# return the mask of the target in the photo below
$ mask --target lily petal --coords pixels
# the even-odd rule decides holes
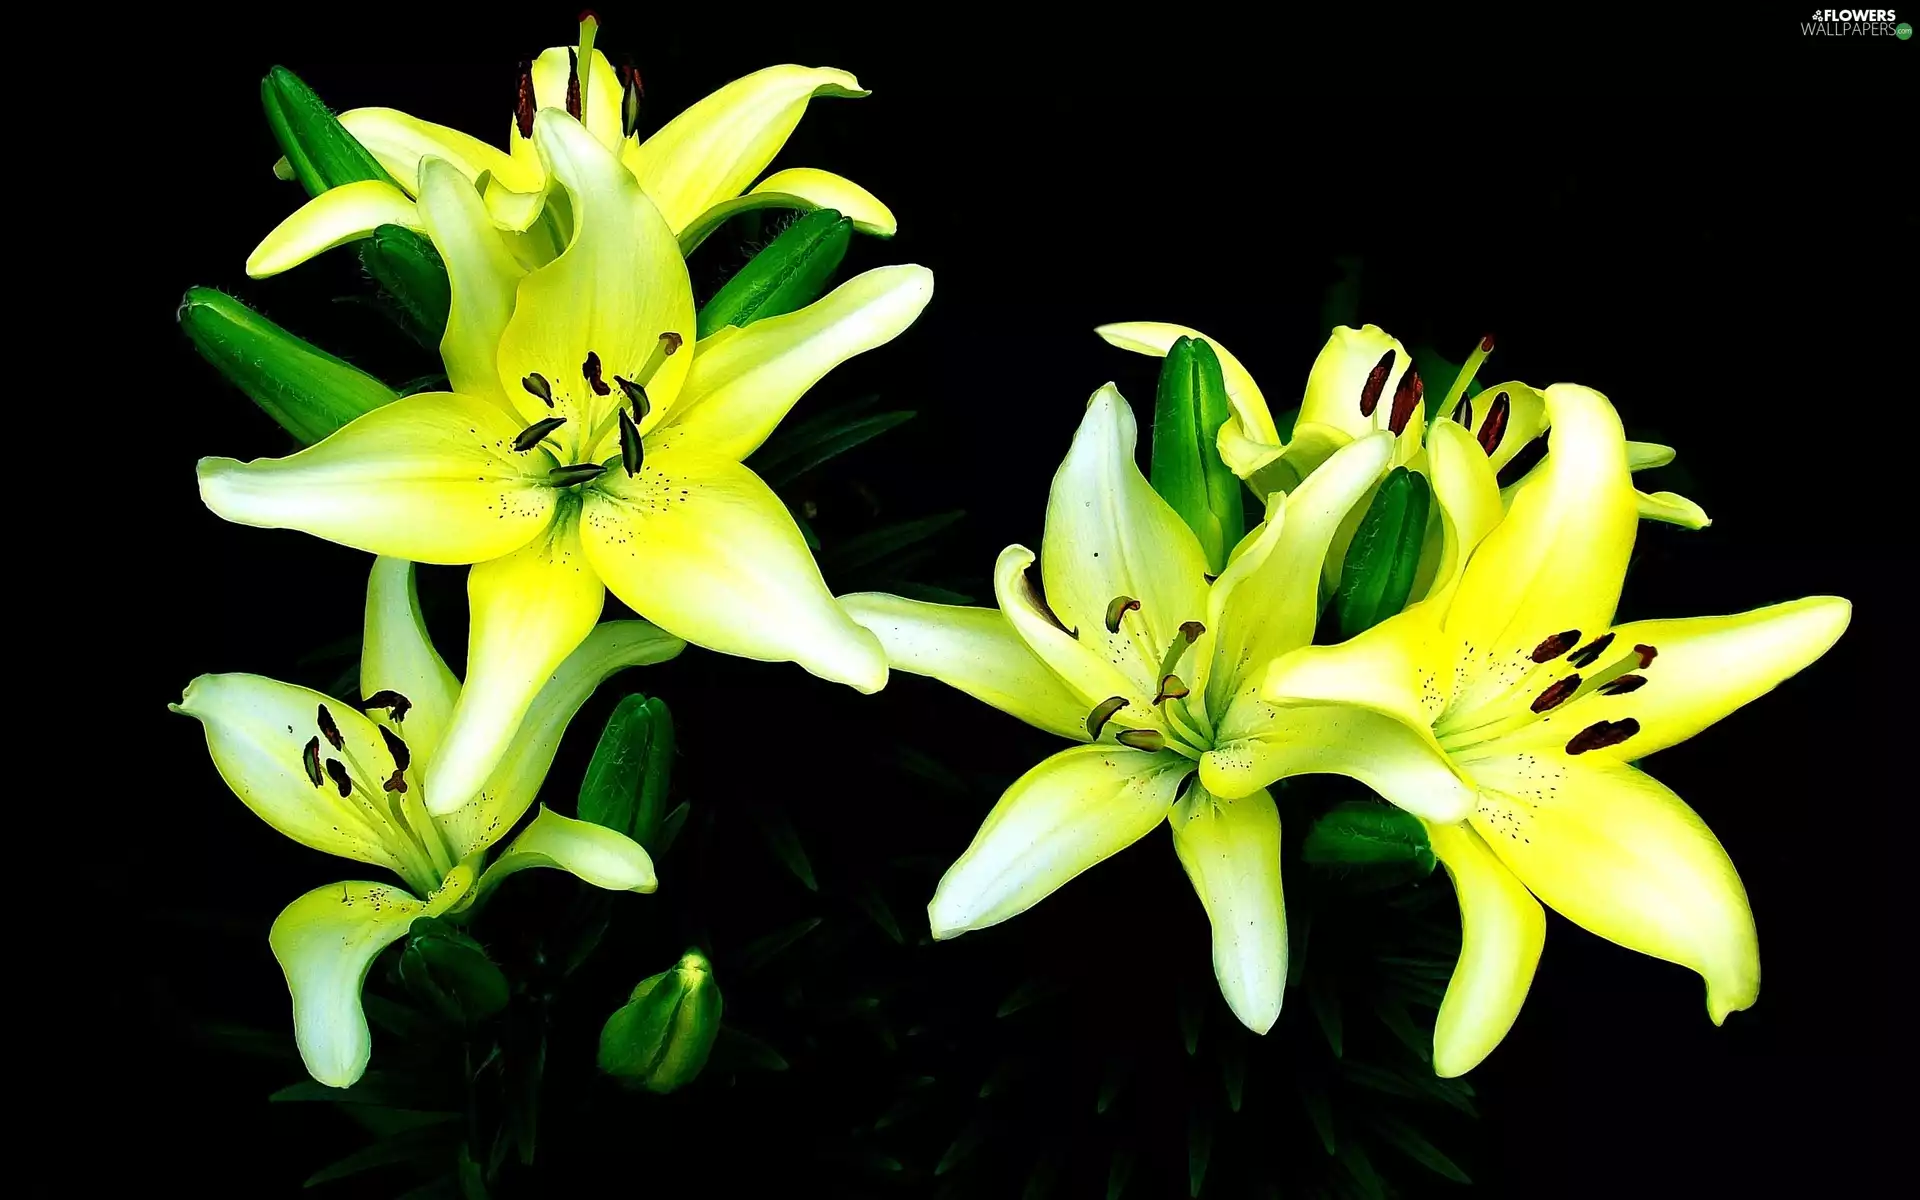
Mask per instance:
[[[860,593],[840,597],[840,603],[853,620],[874,634],[884,648],[890,668],[933,678],[1032,725],[1070,739],[1085,742],[1089,705],[1036,655],[998,609],[934,604],[881,593]]]
[[[831,69],[784,65],[766,68],[732,82],[689,107],[641,143],[625,147],[624,161],[677,234],[713,204],[738,196],[774,157],[803,116],[810,98],[818,96],[859,98],[868,94],[848,72]]]
[[[1469,556],[1501,520],[1504,512],[1495,473],[1481,447],[1462,426],[1442,416],[1427,433],[1428,472],[1441,517],[1443,536],[1441,558],[1427,596],[1444,606],[1464,572]]]
[[[1549,428],[1549,411],[1544,393],[1516,380],[1486,388],[1469,402],[1471,413],[1470,431],[1482,447],[1492,441],[1493,447],[1488,456],[1492,469],[1497,473],[1524,449]]]
[[[621,104],[623,89],[617,73],[604,53],[596,48],[585,66],[582,90],[583,111],[580,119],[587,131],[610,152],[619,152],[622,144]],[[533,62],[531,71],[536,109],[566,110],[569,78],[576,70],[577,47],[548,47]],[[516,127],[511,134],[513,146],[525,144]]]
[[[789,168],[768,176],[745,194],[710,206],[677,233],[682,253],[689,255],[728,219],[743,212],[767,208],[789,208],[809,211],[825,208],[832,209],[853,220],[856,230],[874,237],[891,238],[897,231],[897,221],[890,209],[860,185],[830,172],[812,168]]]
[[[512,554],[476,565],[468,576],[470,620],[466,683],[439,752],[429,768],[424,787],[429,810],[439,816],[453,812],[473,798],[499,763],[534,698],[554,670],[577,648],[597,623],[606,591],[582,549],[578,518],[569,513],[549,527],[545,535]]]
[[[1391,434],[1371,434],[1341,448],[1283,501],[1281,525],[1269,551],[1255,564],[1248,555],[1244,570],[1238,561],[1230,570],[1236,573],[1221,605],[1221,616],[1213,624],[1218,635],[1207,690],[1208,712],[1223,712],[1234,695],[1257,680],[1256,672],[1269,661],[1310,642],[1320,611],[1321,565],[1342,522],[1384,473],[1395,448]]]
[[[1674,448],[1660,444],[1629,440],[1626,444],[1629,468],[1633,473],[1670,464],[1678,455]]]
[[[1280,449],[1280,439],[1268,405],[1256,382],[1240,361],[1217,340],[1187,326],[1163,322],[1137,321],[1113,323],[1097,327],[1094,332],[1112,346],[1155,357],[1164,357],[1177,339],[1184,336],[1208,342],[1219,358],[1233,416],[1222,428],[1219,448],[1226,457],[1230,443],[1239,451],[1225,461],[1243,479],[1261,464],[1256,460]]]
[[[1616,655],[1638,646],[1652,647],[1658,655],[1636,673],[1645,682],[1627,691],[1597,691],[1561,707],[1501,741],[1502,749],[1561,749],[1576,733],[1598,722],[1634,720],[1638,731],[1622,742],[1585,753],[1623,761],[1635,760],[1686,740],[1768,692],[1821,657],[1835,643],[1850,623],[1851,603],[1838,597],[1819,596],[1778,604],[1735,615],[1635,622],[1614,628],[1611,646]]]
[[[1219,796],[1238,797],[1291,775],[1338,774],[1357,780],[1403,809],[1430,821],[1455,822],[1464,819],[1474,803],[1475,789],[1434,741],[1431,732],[1366,708],[1342,704],[1279,707],[1261,701],[1250,691],[1236,697],[1221,723],[1214,747],[1200,761],[1200,781],[1207,790]]]
[[[794,661],[813,674],[871,694],[886,681],[886,657],[874,636],[853,622],[834,601],[787,507],[754,473],[729,459],[682,448],[649,453],[638,476],[611,471],[588,487],[581,535],[590,563],[616,595],[642,615],[687,641],[729,654],[765,661]]]
[[[537,187],[537,180],[526,180],[511,156],[461,131],[422,120],[391,108],[371,107],[340,112],[338,120],[375,158],[400,186],[418,196],[416,186],[423,160],[432,156],[449,162],[470,185],[484,172],[510,183]]]
[[[672,234],[636,183],[611,154],[563,111],[547,108],[535,117],[534,140],[547,170],[570,194],[574,234],[564,254],[522,279],[497,352],[502,387],[529,422],[555,414],[520,385],[524,377],[538,372],[550,380],[556,397],[588,395],[580,369],[590,351],[598,355],[605,379],[637,377],[665,334],[672,333],[691,346],[695,327],[690,280]],[[668,356],[646,387],[656,410],[672,406],[693,355],[683,352]]]
[[[1062,620],[1079,631],[1079,642],[1113,663],[1141,690],[1150,695],[1157,689],[1157,668],[1185,622],[1204,619],[1207,608],[1206,557],[1197,537],[1167,502],[1158,495],[1136,465],[1137,426],[1130,405],[1110,383],[1093,395],[1050,490],[1040,564],[1047,601]],[[1139,608],[1121,613],[1116,632],[1108,628],[1109,607],[1121,596],[1139,601]]]
[[[375,560],[368,582],[360,676],[361,697],[371,697],[381,692],[396,692],[409,703],[403,718],[392,725],[407,743],[416,767],[431,761],[452,719],[461,685],[430,640],[418,601],[413,564],[405,560],[382,557]]]
[[[1113,695],[1128,698],[1129,706],[1121,712],[1136,725],[1158,723],[1148,696],[1112,662],[1078,640],[1075,634],[1062,626],[1034,587],[1028,570],[1036,559],[1031,550],[1015,544],[1003,550],[996,561],[994,576],[995,595],[1001,612],[1021,640],[1054,674],[1080,695],[1088,710]]]
[[[1535,665],[1528,656],[1546,638],[1567,630],[1598,632],[1609,625],[1619,596],[1638,521],[1619,417],[1603,395],[1583,387],[1561,384],[1547,388],[1545,399],[1551,421],[1550,452],[1537,477],[1519,490],[1505,519],[1488,536],[1471,558],[1448,611],[1447,632],[1469,648],[1462,690],[1453,703],[1467,712],[1494,699]]]
[[[1701,506],[1689,499],[1672,492],[1649,493],[1635,490],[1638,515],[1643,519],[1655,520],[1693,530],[1705,528],[1712,524],[1712,520]]]
[[[922,266],[902,265],[877,268],[850,279],[822,298],[794,312],[726,330],[697,344],[678,401],[650,433],[662,446],[682,445],[741,461],[764,442],[801,396],[838,364],[892,340],[913,323],[933,295],[933,274]]]
[[[1542,907],[1468,824],[1426,825],[1430,845],[1452,880],[1461,914],[1462,948],[1435,1023],[1433,1062],[1435,1073],[1445,1079],[1462,1075],[1483,1061],[1506,1036],[1524,1004],[1545,940],[1545,919]]]
[[[360,999],[370,965],[383,949],[406,935],[414,919],[446,911],[462,899],[473,881],[471,871],[461,867],[426,902],[388,885],[355,881],[322,886],[295,900],[274,920],[268,943],[284,972],[292,998],[296,1041],[309,1074],[327,1086],[345,1088],[361,1079],[371,1054],[371,1037]]]
[[[284,272],[331,248],[369,236],[381,225],[393,224],[424,232],[424,227],[413,200],[390,182],[369,180],[351,183],[325,191],[303,205],[267,235],[248,257],[245,270],[250,278],[262,279]]]
[[[427,233],[446,266],[452,295],[446,329],[439,347],[451,391],[490,401],[509,413],[519,411],[502,390],[497,363],[499,340],[513,312],[518,283],[525,273],[502,240],[472,184],[452,165],[436,156],[421,163],[419,210]]]
[[[1280,866],[1281,825],[1276,805],[1263,788],[1231,800],[1213,795],[1197,785],[1174,807],[1169,818],[1176,852],[1211,922],[1213,939],[1213,965],[1225,1000],[1242,1023],[1259,1035],[1268,1032],[1280,1013],[1287,970],[1287,934]]]
[[[484,897],[504,879],[528,868],[552,868],[566,871],[592,885],[606,890],[651,893],[658,887],[655,869],[645,849],[622,833],[590,822],[565,817],[542,805],[536,817],[504,850],[479,879],[475,895]]]
[[[406,935],[413,920],[426,914],[428,905],[394,886],[365,882],[347,882],[320,887],[292,902],[274,921],[269,940],[292,995],[296,1040],[304,1063],[313,1078],[330,1087],[347,1088],[363,1076],[371,1053],[371,1036],[360,1000],[367,970],[382,950]]]
[[[392,771],[393,763],[373,722],[347,704],[317,692],[252,674],[203,674],[192,681],[173,711],[198,719],[204,728],[210,755],[222,778],[245,805],[283,835],[321,852],[387,868],[409,879],[416,875],[421,859],[387,814],[371,812],[357,797],[341,797],[330,779],[314,784],[303,766],[303,747],[320,732],[318,710],[325,706],[343,740],[344,752],[321,740],[320,758],[365,763],[368,770]]]
[[[1166,818],[1181,780],[1191,769],[1191,762],[1171,752],[1146,753],[1108,744],[1070,748],[1045,760],[1017,780],[1000,799],[966,851],[943,876],[928,909],[933,937],[945,939],[1000,923],[1032,907],[1077,875],[1139,840]]]
[[[541,448],[518,454],[510,448],[519,431],[517,422],[487,402],[451,393],[421,393],[402,398],[359,417],[318,444],[285,458],[242,462],[225,458],[202,458],[197,470],[202,501],[222,519],[260,528],[290,528],[371,553],[429,563],[466,564],[499,557],[527,543],[552,521],[556,492],[543,484],[553,459]]]
[[[504,756],[476,798],[453,814],[437,819],[456,857],[461,859],[487,849],[516,824],[537,797],[569,723],[602,682],[623,669],[666,661],[678,655],[687,643],[644,621],[625,620],[600,623],[546,681],[517,729]]]
[[[1403,344],[1371,323],[1358,329],[1337,325],[1310,370],[1297,425],[1331,426],[1356,439],[1382,429],[1390,432],[1400,385],[1414,365]],[[1393,461],[1396,466],[1408,462],[1421,448],[1425,417],[1423,405],[1416,401],[1407,415],[1395,446]],[[1377,381],[1373,373],[1385,363],[1387,372]],[[1371,400],[1363,412],[1363,397]]]
[[[1695,812],[1658,781],[1625,764],[1599,755],[1528,754],[1491,757],[1466,764],[1483,789],[1471,823],[1507,866],[1545,904],[1587,930],[1630,949],[1691,968],[1706,980],[1709,1015],[1716,1024],[1755,1001],[1760,983],[1757,936],[1746,893],[1724,849]]]

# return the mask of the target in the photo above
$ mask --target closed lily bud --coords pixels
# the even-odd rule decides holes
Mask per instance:
[[[794,312],[820,297],[845,254],[853,232],[853,221],[832,209],[816,209],[793,223],[719,289],[697,315],[697,337],[705,338],[727,326],[745,327],[755,321]]]
[[[211,288],[193,288],[187,292],[178,311],[179,325],[201,355],[285,429],[304,444],[317,442],[356,418],[397,399],[397,393],[372,376],[296,336],[231,297]]]
[[[658,845],[675,748],[675,733],[671,715],[663,699],[634,694],[625,697],[610,715],[581,784],[577,808],[579,818],[623,833],[657,856],[663,849]]]
[[[1160,375],[1152,435],[1151,485],[1195,533],[1206,556],[1208,574],[1219,574],[1244,532],[1244,509],[1240,481],[1222,460],[1217,445],[1219,431],[1231,415],[1222,368],[1214,348],[1205,341],[1182,336],[1168,349]]]
[[[697,950],[689,949],[672,969],[642,981],[634,990],[628,1003],[609,1017],[601,1033],[598,1062],[604,1072],[657,1093],[668,1093],[694,1080],[705,1065],[722,1023],[722,998],[709,960]]]
[[[428,237],[400,225],[380,225],[372,236],[359,242],[359,252],[363,265],[391,305],[392,315],[407,333],[426,348],[437,350],[445,331],[451,304],[451,287],[444,263]]]
[[[1349,545],[1335,597],[1335,609],[1341,637],[1350,638],[1403,611],[1411,595],[1426,536],[1432,492],[1425,476],[1397,466],[1381,482]]]
[[[285,157],[289,177],[300,182],[311,197],[349,183],[365,181],[395,182],[372,155],[339,121],[312,89],[293,72],[276,65],[261,82],[262,105],[270,128]]]
[[[414,921],[399,966],[401,981],[417,1000],[449,1021],[471,1026],[501,1011],[509,1000],[509,986],[505,977],[477,942],[443,919],[422,916]]]

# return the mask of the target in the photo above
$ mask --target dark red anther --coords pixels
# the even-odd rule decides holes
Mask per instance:
[[[1422,406],[1424,393],[1424,384],[1416,369],[1409,367],[1397,386],[1390,415],[1389,429],[1396,437],[1405,430],[1413,413]]]
[[[577,23],[580,24],[585,24],[591,21],[597,25],[599,21],[596,13],[590,9],[583,9],[580,14]]]
[[[603,379],[601,362],[596,352],[590,350],[582,366],[582,374],[596,395],[605,396],[610,394],[611,388]]]
[[[523,60],[520,64],[520,75],[515,110],[516,127],[520,137],[528,139],[532,137],[536,107],[531,61]]]
[[[334,783],[340,796],[344,798],[350,796],[352,791],[352,786],[350,778],[344,766],[338,759],[327,759],[325,763],[326,774]]]
[[[1530,705],[1531,711],[1538,713],[1544,713],[1564,702],[1577,690],[1581,683],[1581,677],[1577,674],[1572,674],[1557,681],[1544,690]]]
[[[1473,411],[1471,399],[1463,396],[1451,415],[1452,421],[1471,431],[1473,423]]]
[[[384,726],[377,726],[387,749],[395,764],[397,774],[406,770],[410,764],[410,751],[404,741]]]
[[[1618,744],[1637,734],[1641,728],[1634,718],[1625,718],[1617,722],[1601,721],[1587,727],[1574,736],[1566,745],[1566,754],[1577,755]]]
[[[1615,639],[1616,634],[1609,632],[1583,646],[1568,656],[1568,662],[1574,667],[1583,669],[1589,666],[1601,656]]]
[[[1629,693],[1636,690],[1645,685],[1647,681],[1644,676],[1636,674],[1626,674],[1612,681],[1600,688],[1601,693],[1608,695],[1616,695]]]
[[[331,713],[325,704],[319,704],[317,712],[317,722],[319,730],[331,746],[337,750],[343,749],[343,737]]]
[[[1478,434],[1478,440],[1484,452],[1490,457],[1496,452],[1503,438],[1508,422],[1511,407],[1508,393],[1502,390],[1495,398],[1489,410],[1484,424]]]
[[[582,117],[582,103],[577,53],[574,49],[568,48],[570,66],[566,98],[566,112],[577,120]]]
[[[363,699],[360,706],[363,711],[374,708],[387,708],[391,720],[404,721],[411,707],[411,701],[401,693],[390,689],[382,689]]]
[[[1658,653],[1657,649],[1651,645],[1641,644],[1636,644],[1634,650],[1639,660],[1639,666],[1643,669],[1649,666]]]
[[[1544,663],[1560,656],[1577,643],[1581,635],[1578,629],[1557,633],[1545,639],[1531,652],[1530,659],[1536,663]]]
[[[1396,351],[1389,349],[1370,372],[1364,384],[1360,399],[1360,413],[1366,417],[1371,417],[1377,406],[1396,358]]]
[[[323,785],[324,779],[319,756],[319,737],[316,735],[307,742],[302,751],[302,766],[312,786],[317,788]]]
[[[1196,642],[1200,636],[1204,634],[1205,628],[1204,624],[1196,620],[1189,620],[1179,625],[1179,631],[1189,644]]]
[[[1484,355],[1492,352],[1495,345],[1494,335],[1490,334],[1483,335],[1479,345],[1480,352]]]

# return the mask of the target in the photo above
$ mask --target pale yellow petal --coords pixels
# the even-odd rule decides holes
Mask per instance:
[[[994,577],[995,595],[1001,612],[1018,636],[1049,669],[1080,696],[1088,711],[1110,697],[1121,696],[1130,702],[1109,722],[1124,727],[1145,727],[1159,722],[1150,701],[1152,692],[1146,692],[1110,660],[1082,642],[1075,631],[1063,626],[1041,595],[1029,570],[1036,559],[1031,550],[1015,544],[1003,550],[996,561]]]
[[[499,557],[527,543],[552,521],[557,493],[544,482],[554,459],[540,446],[521,453],[511,449],[520,425],[491,403],[451,393],[419,393],[364,414],[319,443],[286,458],[242,462],[223,458],[203,458],[198,465],[200,494],[209,509],[226,520],[253,527],[294,529],[376,554],[430,563],[463,564]]]
[[[361,696],[368,699],[382,692],[397,692],[407,703],[404,717],[392,725],[409,747],[413,764],[420,769],[432,759],[451,721],[461,686],[431,641],[418,601],[413,563],[400,559],[382,557],[375,560],[367,587],[360,675]]]
[[[1636,490],[1635,495],[1638,515],[1643,519],[1654,520],[1688,529],[1698,530],[1711,526],[1712,520],[1699,504],[1676,493],[1666,491],[1653,493]]]
[[[491,401],[510,413],[519,411],[502,390],[497,359],[500,338],[513,312],[517,286],[525,273],[511,254],[470,182],[443,159],[430,158],[421,165],[419,209],[424,226],[447,270],[452,301],[439,349],[451,391]]]
[[[370,882],[347,882],[322,886],[293,901],[275,920],[268,941],[285,975],[292,998],[296,1041],[308,1072],[319,1082],[334,1088],[348,1088],[364,1075],[371,1053],[371,1038],[360,996],[368,969],[382,950],[406,935],[414,919],[427,914],[429,905],[398,888]]]
[[[424,232],[424,227],[413,199],[386,181],[361,181],[333,188],[309,200],[267,235],[248,257],[245,270],[251,278],[268,278],[298,265],[331,248],[369,236],[381,225],[392,224]]]
[[[815,675],[869,693],[886,683],[886,659],[875,636],[853,622],[833,599],[788,509],[756,475],[733,460],[689,450],[649,452],[640,475],[630,477],[617,467],[589,486],[581,531],[588,558],[609,588],[636,612],[685,640],[720,652],[765,661],[794,661]]]
[[[1395,466],[1408,462],[1420,450],[1425,412],[1416,388],[1411,357],[1400,343],[1377,326],[1367,324],[1359,329],[1336,326],[1311,368],[1296,426],[1319,425],[1338,429],[1352,438],[1362,438],[1374,431],[1400,429],[1393,456]]]
[[[1235,356],[1216,339],[1185,326],[1166,322],[1137,321],[1106,324],[1095,329],[1096,334],[1115,347],[1155,357],[1164,357],[1174,342],[1183,336],[1205,341],[1213,348],[1220,361],[1233,417],[1222,429],[1223,442],[1228,436],[1225,430],[1233,428],[1235,441],[1278,449],[1280,441],[1268,404],[1252,376]]]
[[[888,208],[864,188],[840,176],[814,168],[793,168],[773,173],[743,195],[712,204],[677,232],[682,253],[689,255],[728,219],[741,213],[765,208],[784,208],[802,210],[832,209],[851,219],[856,229],[871,236],[891,238],[897,230],[897,220]]]
[[[647,429],[650,447],[684,446],[741,461],[759,447],[806,392],[835,367],[853,357],[891,341],[910,326],[933,296],[933,274],[922,266],[904,265],[877,268],[850,279],[822,298],[794,312],[753,322],[744,328],[730,328],[693,346],[692,362],[679,397],[657,426]]]
[[[1464,399],[1456,409],[1461,424],[1469,430],[1481,447],[1492,441],[1493,449],[1488,456],[1493,470],[1499,472],[1530,443],[1548,430],[1549,412],[1545,394],[1519,381],[1508,381],[1485,389],[1475,397]]]
[[[1627,948],[1691,968],[1706,980],[1709,1016],[1719,1025],[1728,1013],[1749,1007],[1757,997],[1760,975],[1756,932],[1746,893],[1727,854],[1700,818],[1666,787],[1632,767],[1603,756],[1541,753],[1492,757],[1465,764],[1483,789],[1471,824],[1536,897],[1575,924]]]
[[[1086,721],[1091,707],[1035,654],[998,609],[934,604],[881,593],[858,593],[839,598],[851,618],[879,638],[890,668],[931,677],[1039,728],[1079,741],[1087,740]]]
[[[1281,823],[1274,801],[1263,788],[1231,800],[1218,797],[1197,784],[1173,807],[1169,820],[1176,852],[1208,916],[1212,931],[1212,960],[1217,979],[1229,1007],[1245,1026],[1259,1034],[1268,1032],[1280,1014],[1287,971],[1287,932],[1280,863]]]
[[[579,646],[598,620],[606,591],[581,546],[576,501],[569,497],[567,510],[541,537],[512,554],[476,565],[467,578],[470,618],[466,681],[443,741],[428,771],[425,786],[428,809],[435,814],[450,814],[474,798],[503,757],[535,697],[557,667]]]
[[[1426,447],[1429,458],[1428,476],[1441,520],[1442,552],[1426,596],[1442,607],[1449,601],[1471,554],[1502,519],[1504,512],[1495,473],[1481,448],[1461,425],[1443,417],[1429,430]]]
[[[1456,1078],[1479,1064],[1506,1036],[1524,1004],[1545,941],[1545,917],[1541,906],[1468,824],[1426,824],[1431,847],[1452,880],[1460,912],[1462,935],[1461,951],[1435,1022],[1433,1064],[1436,1075]]]
[[[942,877],[928,910],[932,935],[939,940],[998,924],[1032,907],[1071,879],[1140,839],[1165,819],[1182,778],[1192,770],[1191,762],[1170,752],[1147,753],[1107,744],[1068,749],[1043,761],[1007,789],[966,851]]]
[[[417,185],[422,160],[430,157],[441,158],[451,164],[470,185],[483,173],[490,173],[506,182],[524,182],[513,159],[506,153],[460,131],[428,122],[391,108],[373,107],[350,110],[339,114],[340,123],[359,141],[402,188],[417,196],[421,193]]]
[[[617,73],[603,52],[595,48],[581,88],[583,104],[581,120],[588,132],[605,148],[616,153],[622,149],[621,103],[623,90]],[[546,49],[533,61],[532,72],[536,108],[567,109],[569,76],[576,71],[577,47],[562,46]],[[521,142],[516,129],[512,137]]]
[[[560,869],[592,885],[607,890],[652,893],[658,885],[653,863],[644,848],[618,831],[558,814],[542,805],[534,820],[510,842],[480,878],[475,894],[484,896],[506,878],[523,870],[534,868]]]

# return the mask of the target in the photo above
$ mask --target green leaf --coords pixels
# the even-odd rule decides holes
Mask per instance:
[[[430,1111],[446,1098],[431,1097],[419,1081],[400,1074],[375,1070],[368,1072],[348,1088],[334,1088],[311,1079],[300,1081],[278,1090],[267,1097],[270,1103],[318,1102],[387,1107]]]
[[[1340,1001],[1336,986],[1327,971],[1310,972],[1307,982],[1309,1004],[1334,1057],[1339,1059],[1343,1054],[1343,1026]]]
[[[1051,998],[1064,990],[1060,985],[1037,977],[1028,980],[1017,987],[997,1008],[995,1017],[1004,1018],[1032,1005]]]
[[[359,242],[359,254],[366,272],[380,288],[389,314],[404,331],[423,347],[436,352],[446,327],[451,301],[450,285],[442,259],[428,238],[410,229],[391,224],[379,226],[371,236]]]
[[[1384,1111],[1372,1110],[1367,1115],[1368,1123],[1384,1140],[1418,1164],[1454,1182],[1470,1186],[1472,1181],[1459,1167],[1412,1126]]]
[[[934,1172],[936,1176],[944,1175],[960,1164],[985,1140],[986,1130],[983,1124],[977,1122],[962,1131],[949,1146],[936,1165]]]
[[[762,834],[772,852],[809,891],[817,892],[819,887],[810,862],[795,830],[784,814],[773,810],[762,810],[759,815],[759,823]]]
[[[730,970],[743,977],[755,972],[822,924],[822,918],[812,916],[749,943],[741,952],[737,970],[730,965]]]
[[[507,980],[479,943],[448,922],[432,917],[419,917],[410,926],[408,943],[399,960],[400,980],[417,1000],[449,1021],[470,1027],[504,1010],[511,994]]]
[[[1136,1152],[1129,1147],[1115,1152],[1112,1158],[1108,1178],[1106,1193],[1106,1200],[1119,1200],[1124,1193],[1128,1182],[1132,1174],[1137,1157]]]
[[[900,410],[854,417],[831,412],[799,424],[784,438],[778,434],[756,452],[750,465],[771,486],[778,488],[830,460],[904,423],[917,415],[914,410]]]
[[[1056,1158],[1049,1156],[1041,1159],[1036,1163],[1021,1194],[1021,1200],[1044,1200],[1055,1193],[1060,1172],[1059,1162]]]
[[[862,909],[894,944],[905,945],[904,935],[883,896],[869,884],[857,894],[856,901]]]
[[[371,375],[301,339],[226,294],[210,288],[196,287],[186,293],[176,315],[181,327],[200,355],[302,444],[315,443],[356,418],[397,399],[400,395]]]
[[[733,1026],[723,1025],[718,1033],[714,1049],[715,1061],[727,1067],[736,1069],[746,1067],[773,1072],[788,1071],[790,1063],[769,1044]]]
[[[833,209],[818,209],[800,217],[743,267],[700,310],[697,316],[697,337],[703,339],[728,326],[745,327],[755,321],[795,311],[820,297],[845,254],[853,233],[853,221]]]
[[[1297,1087],[1309,1119],[1326,1153],[1330,1156],[1336,1154],[1337,1144],[1329,1097],[1324,1086],[1318,1079],[1301,1076],[1296,1079]]]
[[[1228,554],[1244,534],[1244,505],[1241,482],[1221,460],[1216,441],[1219,430],[1231,415],[1224,378],[1217,354],[1209,343],[1182,335],[1167,351],[1159,378],[1152,435],[1151,484],[1196,534],[1206,555],[1209,574],[1223,571]]]
[[[1214,1132],[1211,1117],[1203,1111],[1196,1110],[1190,1115],[1188,1137],[1188,1159],[1189,1197],[1195,1200],[1201,1195],[1211,1156]]]
[[[1244,1047],[1237,1040],[1223,1055],[1221,1064],[1223,1084],[1227,1094],[1229,1110],[1236,1114],[1241,1111],[1248,1071],[1248,1065]]]
[[[839,542],[828,554],[832,561],[840,570],[852,570],[868,566],[931,537],[959,521],[966,515],[964,510],[954,510],[932,516],[888,525]]]
[[[1373,1010],[1388,1030],[1423,1063],[1431,1060],[1431,1034],[1423,1035],[1400,1004],[1390,1000],[1379,999],[1374,1002]]]
[[[293,173],[311,197],[344,184],[363,181],[395,182],[368,150],[350,134],[314,92],[297,75],[276,65],[262,81],[261,98],[268,124]]]
[[[1367,1200],[1387,1200],[1384,1182],[1373,1167],[1357,1139],[1349,1137],[1342,1140],[1336,1159],[1346,1170]]]
[[[1348,550],[1334,602],[1341,638],[1351,638],[1403,610],[1411,594],[1431,508],[1431,490],[1425,476],[1397,466],[1383,480],[1356,530]]]
[[[1177,992],[1177,1016],[1184,1047],[1188,1057],[1196,1056],[1205,1015],[1208,996],[1183,981]]]
[[[1106,1067],[1096,1099],[1096,1114],[1103,1115],[1109,1110],[1123,1088],[1131,1072],[1131,1064],[1127,1059],[1116,1056],[1108,1058]]]
[[[660,846],[656,857],[664,858],[674,844],[685,825],[690,812],[690,802],[683,801],[667,814],[661,823],[657,839]]]
[[[581,784],[578,803],[579,818],[625,834],[655,853],[675,751],[675,734],[671,715],[664,701],[635,693],[623,698],[607,721]]]
[[[403,1132],[384,1139],[340,1159],[316,1172],[305,1181],[304,1187],[313,1187],[383,1167],[409,1163],[423,1166],[442,1162],[461,1138],[458,1121],[447,1121]]]
[[[1436,861],[1420,820],[1396,806],[1369,800],[1342,802],[1320,817],[1309,831],[1301,846],[1302,861],[1322,865],[1362,865],[1411,862],[1430,873]]]

